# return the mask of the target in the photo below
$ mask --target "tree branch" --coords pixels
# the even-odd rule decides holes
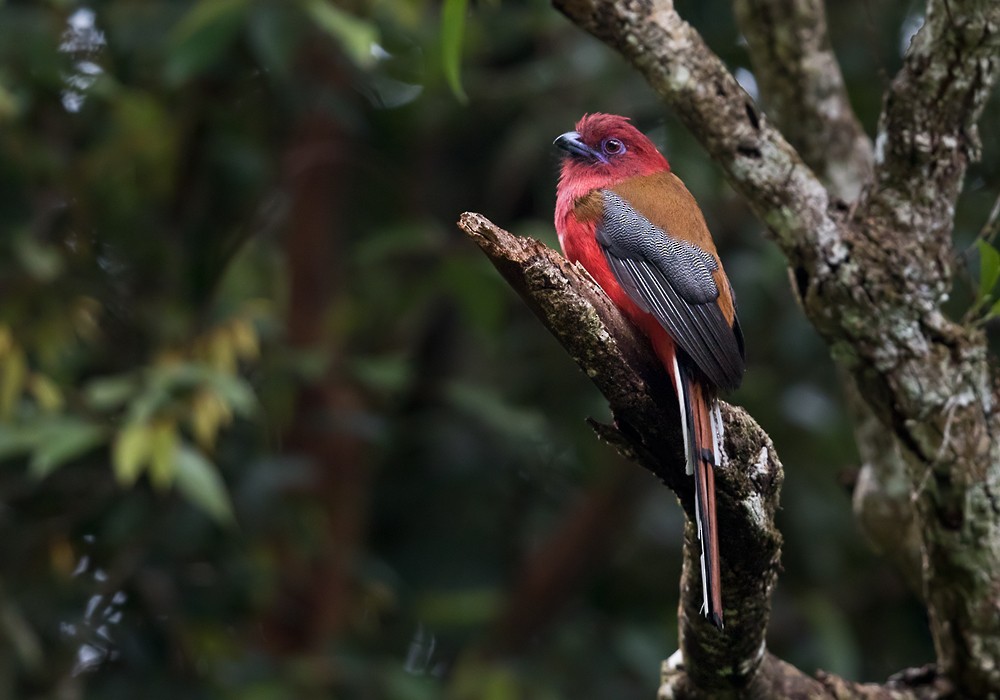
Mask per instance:
[[[686,476],[677,404],[669,378],[659,365],[645,338],[639,335],[586,272],[535,240],[516,237],[498,228],[479,214],[464,213],[458,225],[474,240],[608,399],[614,418],[614,425],[594,424],[598,434],[626,456],[654,473],[677,494],[691,522],[694,516],[693,480]],[[728,534],[721,543],[726,630],[720,633],[698,613],[702,602],[699,560],[700,553],[692,526],[687,529],[680,621],[682,645],[689,671],[704,687],[727,687],[748,682],[762,660],[772,590],[779,566],[781,538],[773,522],[783,473],[769,438],[743,410],[724,405],[725,438],[723,467],[717,470],[716,482],[719,528]]]
[[[891,431],[887,430],[860,394],[853,377],[841,369],[839,373],[843,385],[846,405],[855,427],[855,436],[862,462],[854,487],[852,500],[854,515],[862,531],[875,551],[885,557],[895,568],[913,594],[919,598],[923,598],[922,543],[914,506],[908,466],[900,444]]]
[[[969,161],[978,155],[976,123],[1000,70],[1000,4],[989,0],[930,0],[924,26],[918,33],[886,98],[877,139],[873,182],[849,216],[783,137],[762,118],[721,62],[667,0],[553,0],[572,20],[624,54],[674,109],[764,221],[787,256],[805,312],[829,344],[835,360],[854,376],[863,398],[900,445],[911,490],[915,495],[922,550],[922,581],[940,668],[963,696],[978,697],[1000,692],[1000,439],[1000,416],[982,331],[950,322],[939,307],[951,284],[950,238],[954,206]]]
[[[678,653],[663,663],[661,670],[661,685],[657,696],[658,700],[677,700],[681,698],[702,698],[713,700],[720,697],[757,698],[772,700],[928,700],[953,696],[954,690],[948,681],[938,675],[933,667],[908,669],[890,678],[886,684],[856,683],[822,671],[818,671],[814,679],[769,653],[765,653],[757,673],[747,686],[723,696],[692,687],[691,679],[685,672],[682,660]]]
[[[934,247],[927,252],[931,260],[950,250],[954,203],[961,188],[968,163],[978,159],[980,150],[977,123],[996,81],[1000,59],[1000,6],[992,0],[928,0],[924,23],[912,41],[902,66],[885,98],[876,140],[875,186],[860,216],[881,215],[901,228],[920,230]]]
[[[823,0],[734,0],[734,8],[741,30],[746,38],[752,63],[768,114],[798,151],[807,165],[817,173],[833,195],[849,202],[854,200],[871,177],[873,156],[872,145],[852,110],[839,65],[830,45]]]
[[[852,203],[871,181],[873,170],[873,147],[852,110],[840,68],[830,45],[823,0],[734,0],[733,5],[741,28],[748,41],[749,52],[768,112],[814,172],[818,173],[833,196]],[[920,536],[915,520],[909,478],[900,445],[860,395],[851,374],[839,372],[848,409],[852,415],[862,464],[854,490],[854,512],[859,524],[874,548],[893,564],[916,595],[922,595]]]

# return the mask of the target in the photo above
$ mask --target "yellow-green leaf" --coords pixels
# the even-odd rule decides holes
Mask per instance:
[[[227,490],[216,467],[197,450],[189,445],[181,443],[176,452],[176,461],[175,482],[178,489],[192,504],[200,508],[216,520],[226,524],[234,523],[233,509]]]
[[[130,423],[120,430],[114,440],[112,452],[112,464],[117,480],[124,486],[132,486],[149,460],[152,449],[152,428],[146,423]]]
[[[245,319],[237,318],[232,321],[229,326],[229,331],[232,338],[234,348],[237,355],[240,359],[251,361],[257,359],[260,353],[258,337],[255,329],[252,323]]]
[[[9,327],[4,324],[0,324],[0,356],[6,354],[13,346],[13,335]]]
[[[15,406],[23,391],[27,377],[27,364],[24,352],[19,346],[13,345],[0,360],[0,418],[7,419],[12,415]]]
[[[192,401],[190,419],[192,431],[199,445],[209,450],[213,447],[220,427],[231,422],[233,415],[228,405],[222,401],[216,393],[210,390],[204,390],[197,393]]]
[[[24,98],[16,96],[13,92],[0,82],[0,123],[11,122],[21,115],[25,104]]]
[[[71,312],[72,323],[75,331],[86,341],[94,341],[100,336],[100,326],[99,319],[101,311],[100,303],[92,297],[82,296],[76,300]]]
[[[61,390],[50,378],[43,374],[35,372],[30,377],[28,386],[38,405],[45,411],[49,413],[54,413],[59,411],[62,407],[64,403],[64,399]]]
[[[524,688],[519,687],[516,677],[510,669],[502,666],[491,666],[479,661],[469,661],[461,664],[455,670],[451,687],[455,689],[455,696],[460,697],[473,697],[485,700],[513,700],[524,697]]]
[[[29,235],[23,235],[15,238],[14,243],[14,250],[21,264],[26,272],[40,282],[44,283],[51,282],[59,275],[63,267],[63,259],[55,247],[43,244],[36,237]]]
[[[461,57],[468,0],[444,0],[442,11],[441,36],[441,48],[444,74],[450,88],[458,100],[463,103],[468,101],[461,82]]]
[[[6,600],[0,603],[0,635],[9,646],[10,653],[14,660],[33,672],[40,673],[45,666],[45,654],[42,649],[42,644],[38,634],[35,629],[13,600]]]
[[[207,360],[214,370],[227,374],[235,374],[237,370],[237,351],[232,337],[223,329],[218,329],[210,334],[207,340]]]
[[[168,421],[160,421],[153,426],[151,438],[150,466],[149,473],[151,483],[155,488],[166,489],[173,482],[179,440],[176,422]]]

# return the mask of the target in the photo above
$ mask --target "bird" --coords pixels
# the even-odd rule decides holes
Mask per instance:
[[[556,194],[555,225],[561,248],[567,260],[581,264],[623,314],[648,338],[654,353],[672,380],[680,413],[687,473],[694,476],[696,526],[701,548],[702,613],[719,631],[724,628],[714,478],[722,453],[723,426],[718,401],[719,393],[735,390],[741,384],[746,365],[744,339],[737,315],[735,297],[701,210],[692,195],[655,145],[624,116],[595,113],[584,115],[571,131],[558,135],[553,144],[563,152]]]

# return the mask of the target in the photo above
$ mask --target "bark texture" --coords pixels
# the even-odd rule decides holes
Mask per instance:
[[[924,20],[886,94],[874,146],[870,148],[853,115],[826,36],[821,4],[814,0],[736,0],[772,120],[761,111],[669,0],[555,0],[555,5],[574,22],[616,49],[642,73],[720,165],[784,251],[804,311],[826,340],[838,365],[855,380],[859,395],[858,436],[870,470],[860,513],[893,507],[912,523],[911,536],[890,544],[904,569],[919,556],[919,585],[928,609],[938,668],[918,693],[939,696],[951,689],[961,697],[1000,697],[1000,422],[996,378],[991,376],[985,337],[976,324],[950,321],[940,309],[952,285],[953,259],[951,238],[955,203],[969,162],[979,156],[977,123],[1000,70],[1000,3],[989,0],[928,0]],[[785,667],[763,653],[747,677],[732,666],[728,680],[700,666],[700,629],[687,607],[680,619],[684,670],[663,691],[666,697],[721,696],[723,686],[733,693],[771,698],[755,680]],[[895,697],[896,688],[839,685],[819,679],[824,691],[836,697]],[[720,518],[729,517],[732,504],[722,498]]]
[[[747,40],[750,56],[766,110],[805,161],[820,177],[834,196],[851,202],[871,177],[873,156],[872,144],[852,110],[840,68],[832,49],[827,31],[825,8],[822,0],[734,0],[734,7],[740,28]]]

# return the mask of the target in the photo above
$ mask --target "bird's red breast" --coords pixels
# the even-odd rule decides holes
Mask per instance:
[[[576,131],[561,135],[555,142],[565,151],[557,193],[555,222],[561,246],[568,259],[582,264],[629,319],[647,334],[665,365],[672,364],[674,343],[686,351],[713,386],[730,389],[738,385],[743,369],[743,348],[730,285],[701,211],[693,197],[654,145],[623,117],[595,113],[578,121]]]

